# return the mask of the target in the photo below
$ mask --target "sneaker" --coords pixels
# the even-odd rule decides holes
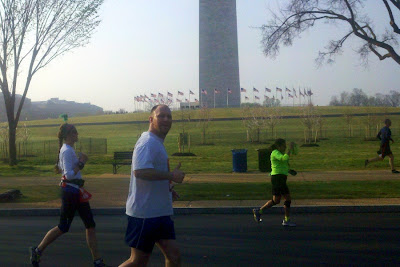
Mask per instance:
[[[30,247],[30,258],[31,264],[35,267],[39,267],[39,265],[41,254],[39,250],[38,251],[37,247]]]
[[[400,173],[400,171],[398,171],[394,169],[393,171],[392,169],[392,173],[396,174]]]
[[[101,258],[96,260],[92,263],[94,263],[94,267],[110,267],[104,263],[102,258]]]
[[[260,209],[258,208],[254,208],[253,210],[254,220],[258,223],[260,223],[262,221],[260,211],[259,213]]]
[[[365,159],[365,166],[366,168],[369,162],[368,158],[366,161]]]
[[[282,225],[285,226],[294,227],[297,225],[295,223],[290,221],[291,220],[285,221],[287,220],[283,220]]]

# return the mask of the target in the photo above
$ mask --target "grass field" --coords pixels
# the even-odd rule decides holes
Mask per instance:
[[[232,149],[244,148],[248,150],[247,154],[248,172],[254,172],[258,170],[258,156],[257,149],[268,147],[273,140],[270,135],[269,129],[262,129],[260,143],[251,143],[246,140],[246,129],[240,120],[233,121],[211,121],[207,133],[207,143],[212,145],[201,145],[200,125],[196,122],[185,123],[185,131],[191,135],[191,145],[190,152],[194,153],[196,157],[182,157],[170,156],[171,167],[182,161],[182,169],[188,173],[228,173],[232,171]],[[324,118],[323,137],[318,143],[319,147],[301,147],[299,155],[291,159],[291,167],[297,170],[307,171],[318,170],[358,170],[364,168],[363,162],[367,158],[374,157],[379,145],[378,141],[364,141],[364,117],[354,117],[354,137],[346,137],[346,123],[343,117]],[[112,152],[117,151],[123,151],[132,150],[138,138],[142,132],[147,130],[147,123],[140,124],[100,125],[78,126],[79,137],[107,138],[108,155],[92,155],[84,170],[84,174],[99,174],[112,172]],[[56,160],[57,150],[54,154],[38,157],[21,158],[18,166],[10,167],[4,163],[0,163],[0,176],[54,176],[53,167]],[[300,146],[303,142],[304,128],[300,119],[282,119],[276,128],[278,137],[297,142]],[[70,118],[70,123],[146,120],[148,113],[131,113],[127,114]],[[383,113],[388,112],[400,112],[400,108],[372,108],[316,107],[319,114],[341,114],[350,110],[354,113],[364,113],[371,112],[383,114],[376,117],[381,121],[386,117]],[[30,134],[30,140],[34,141],[55,139],[59,127],[43,127],[41,128],[29,128]],[[178,151],[178,136],[182,129],[182,123],[175,123],[165,141],[165,145],[169,156]],[[241,109],[212,109],[213,118],[241,117]],[[400,140],[400,115],[391,115],[393,140]],[[297,107],[286,107],[281,109],[281,115],[301,115],[301,109]],[[26,125],[60,124],[61,120],[26,121]],[[388,168],[388,161],[386,160],[367,167],[371,169],[383,169]],[[400,154],[399,143],[394,143],[391,148],[395,156]],[[117,172],[122,173],[129,173],[130,167],[125,165]],[[181,117],[179,111],[174,111],[173,117],[177,118]],[[199,114],[195,111],[191,113],[191,118],[197,118]],[[381,127],[382,123],[376,126]]]
[[[400,198],[400,181],[396,180],[388,180],[386,181],[299,181],[296,182],[290,181],[289,185],[293,199],[349,199],[372,198]],[[213,200],[256,200],[269,199],[271,196],[271,183],[245,182],[243,183],[185,183],[175,186],[176,191],[180,194],[180,201]],[[23,193],[23,197],[15,201],[19,203],[46,202],[59,199],[60,191],[59,187],[55,186],[56,182],[52,185],[20,185],[0,186],[0,193],[13,188],[19,189]],[[107,197],[111,197],[116,194],[112,189],[111,181],[98,181],[96,185],[92,184],[88,186],[90,192],[96,195],[100,192],[105,193],[104,191],[109,192]],[[118,191],[118,195],[123,195],[122,200],[125,201],[128,189],[125,182]]]

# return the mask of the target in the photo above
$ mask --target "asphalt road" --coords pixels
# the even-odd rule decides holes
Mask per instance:
[[[174,217],[178,241],[183,257],[183,266],[314,266],[318,265],[367,266],[400,266],[400,213],[366,213],[350,214],[326,213],[324,214],[299,214],[292,217],[299,226],[292,228],[285,228],[281,225],[282,215],[275,214],[265,215],[261,224],[256,224],[250,215],[179,215]],[[0,217],[0,266],[29,266],[28,246],[37,244],[48,230],[57,224],[58,217]],[[84,228],[78,216],[74,222],[69,233],[60,238],[45,251],[41,266],[72,266],[77,267],[92,266],[90,255],[85,243]],[[108,264],[115,267],[129,256],[130,251],[123,241],[126,223],[125,216],[96,216],[99,244],[99,248]],[[155,247],[149,266],[163,266],[163,256]]]

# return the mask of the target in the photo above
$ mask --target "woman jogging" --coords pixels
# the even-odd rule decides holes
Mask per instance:
[[[45,249],[49,245],[62,235],[68,232],[76,211],[78,212],[86,228],[86,239],[93,258],[95,267],[99,267],[106,266],[99,254],[97,248],[97,242],[95,230],[95,224],[90,206],[88,200],[87,192],[83,190],[84,179],[82,179],[80,170],[83,169],[88,158],[85,154],[81,154],[78,158],[73,147],[78,140],[78,133],[74,125],[65,123],[60,127],[58,135],[60,149],[57,163],[55,167],[57,173],[61,173],[62,176],[60,184],[62,193],[62,202],[60,214],[60,221],[58,225],[47,232],[40,244],[36,247],[31,247],[30,250],[31,255],[30,259],[33,266],[39,267],[40,258]]]
[[[284,205],[285,213],[285,217],[282,223],[283,226],[296,226],[296,224],[290,221],[289,214],[290,216],[290,210],[291,198],[290,194],[289,189],[286,183],[289,170],[289,158],[291,153],[294,148],[294,144],[293,141],[290,145],[289,151],[285,155],[286,147],[286,141],[283,139],[277,139],[273,145],[269,148],[272,152],[270,157],[272,170],[271,173],[272,193],[273,195],[272,200],[270,200],[266,203],[260,208],[253,209],[254,218],[257,223],[261,222],[261,216],[266,208],[269,208],[275,205],[280,203],[281,198],[282,194],[285,200]]]

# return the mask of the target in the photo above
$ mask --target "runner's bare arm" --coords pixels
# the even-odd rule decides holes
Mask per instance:
[[[184,179],[185,173],[180,170],[180,164],[171,172],[166,172],[158,171],[154,169],[145,169],[135,170],[134,173],[135,177],[140,179],[156,181],[154,180],[169,180],[178,183],[182,183],[183,179]]]

